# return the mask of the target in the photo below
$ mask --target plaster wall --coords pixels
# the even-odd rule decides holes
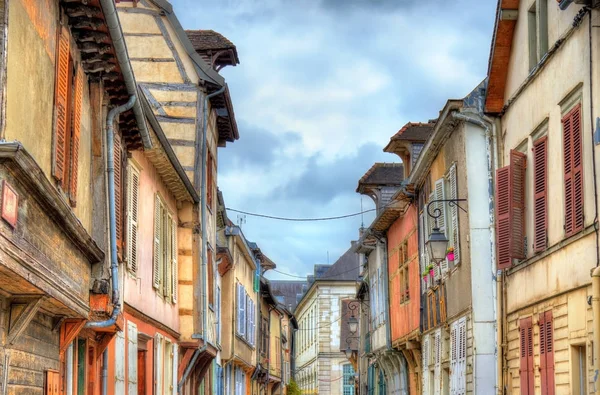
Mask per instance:
[[[270,314],[270,331],[269,335],[270,349],[269,357],[270,363],[269,367],[270,375],[275,378],[280,379],[282,378],[281,371],[282,366],[281,327],[281,315],[274,309]]]
[[[388,263],[390,314],[391,336],[392,343],[418,331],[420,327],[420,276],[418,250],[417,209],[415,205],[410,205],[403,217],[398,218],[387,232],[388,246]],[[406,242],[408,250],[409,301],[400,303],[400,278],[399,274],[400,250],[401,245]]]
[[[10,141],[19,140],[40,166],[48,179],[55,182],[51,174],[53,149],[56,33],[58,26],[58,3],[54,1],[34,1],[14,0],[10,5],[8,32],[6,99],[6,122],[5,139]],[[72,209],[87,231],[91,233],[92,212],[91,179],[91,114],[87,76],[84,88],[81,119],[81,128],[78,170],[77,206]],[[74,60],[78,61],[79,55],[76,44],[72,43]]]
[[[134,151],[130,160],[130,165],[136,166],[140,171],[139,202],[139,228],[138,251],[139,267],[135,277],[127,270],[123,287],[124,302],[176,331],[179,329],[178,304],[161,296],[153,286],[154,217],[155,203],[155,197],[157,193],[161,196],[174,220],[178,221],[178,212],[174,197],[166,187],[153,165],[148,161],[142,152]]]
[[[381,309],[382,315],[378,325],[375,325],[375,321],[373,321],[373,315],[370,316],[371,324],[371,346],[373,351],[376,351],[386,347],[387,328],[386,311],[389,307],[387,295],[384,287],[381,296],[384,298],[378,302]],[[385,254],[383,243],[378,242],[376,247],[368,256],[368,267],[370,284],[373,285],[373,281],[377,276],[377,271],[380,270],[382,274],[381,273],[380,281],[387,281],[386,277],[385,268],[383,264],[383,254]],[[370,300],[374,300],[377,290],[370,286],[369,289],[369,296]]]

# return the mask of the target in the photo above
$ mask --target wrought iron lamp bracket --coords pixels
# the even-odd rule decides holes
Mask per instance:
[[[432,204],[442,202],[448,203],[449,207],[457,207],[464,212],[467,213],[467,210],[459,205],[459,202],[466,202],[468,199],[438,199],[430,201],[427,205],[427,213],[431,218],[438,219],[442,214],[441,208],[434,207],[432,211]]]

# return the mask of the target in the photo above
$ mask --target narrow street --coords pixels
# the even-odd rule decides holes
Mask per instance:
[[[600,0],[302,0],[0,0],[0,385],[0,395],[535,395],[600,394],[600,195]]]

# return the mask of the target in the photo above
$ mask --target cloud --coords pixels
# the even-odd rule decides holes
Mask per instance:
[[[225,0],[219,1],[171,0],[184,27],[192,29],[215,29],[236,44],[242,64],[221,70],[230,87],[240,132],[240,140],[219,151],[219,185],[229,207],[273,215],[303,217],[322,217],[360,211],[361,199],[354,191],[358,180],[375,161],[396,161],[397,157],[381,152],[390,137],[407,121],[425,121],[435,117],[448,99],[465,97],[485,76],[495,12],[495,2],[475,0]],[[312,271],[312,264],[326,263],[329,250],[331,263],[348,248],[350,240],[356,238],[362,218],[356,217],[340,221],[305,223],[279,222],[249,216],[243,232],[285,271],[303,275]],[[372,208],[372,202],[364,200],[364,208]],[[367,215],[364,220],[367,224],[372,219]]]

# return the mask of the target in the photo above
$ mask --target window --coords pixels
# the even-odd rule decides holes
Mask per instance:
[[[539,319],[539,332],[540,362],[541,386],[542,395],[552,395],[555,391],[554,359],[553,324],[553,320],[552,311],[550,310],[540,314]]]
[[[533,217],[534,227],[533,248],[534,252],[540,252],[545,250],[547,246],[547,228],[548,224],[547,211],[547,137],[545,136],[533,142],[533,180],[534,198],[533,207],[534,213]]]
[[[399,250],[399,275],[400,287],[399,285],[400,293],[400,303],[404,303],[409,301],[409,284],[410,280],[409,276],[408,257],[408,241],[406,240],[401,243]]]
[[[586,348],[585,344],[579,345],[571,346],[571,394],[578,395],[583,395],[587,394],[587,363]]]
[[[530,70],[534,69],[548,50],[548,26],[547,3],[548,0],[537,0],[531,7],[528,12],[528,24],[529,46],[529,68]]]
[[[177,255],[177,225],[160,196],[156,193],[155,198],[154,232],[153,275],[153,285],[157,292],[166,299],[175,303],[177,300],[177,284],[178,280]]]
[[[235,395],[245,395],[246,393],[246,376],[244,372],[241,368],[237,367],[235,367]]]
[[[525,177],[526,155],[516,150],[510,150],[510,164],[496,171],[496,188],[495,192],[496,222],[497,260],[498,269],[508,269],[512,264],[513,259],[525,259],[525,239],[524,235],[525,215]]]
[[[424,145],[423,143],[412,143],[411,163],[411,168],[414,167],[415,163],[416,163]]]
[[[520,344],[519,352],[520,354],[520,369],[519,373],[520,377],[520,393],[524,395],[534,395],[534,371],[533,348],[533,338],[532,317],[519,320]]]
[[[584,226],[584,202],[582,142],[581,121],[581,104],[578,104],[562,117],[563,135],[564,177],[565,187],[565,235],[568,237],[582,230]]]
[[[206,185],[207,191],[207,205],[211,211],[213,206],[214,184],[214,160],[212,154],[208,151],[207,160],[207,181]]]
[[[261,320],[262,320],[261,347],[261,355],[266,356],[267,351],[267,347],[269,335],[268,321],[266,317],[263,316]]]
[[[127,268],[132,275],[137,275],[138,265],[138,212],[140,176],[139,171],[131,162],[128,166],[127,178],[127,231],[126,235],[127,257]]]
[[[351,364],[343,364],[343,395],[354,395],[355,393],[354,376],[354,372],[353,368]]]
[[[237,283],[236,299],[237,311],[236,321],[237,335],[239,336],[252,346],[255,346],[255,324],[256,326],[255,318],[256,312],[255,307],[255,303],[246,291],[244,286],[240,283]]]
[[[466,394],[466,356],[467,350],[466,327],[466,319],[464,317],[451,324],[450,369],[451,373],[450,382],[450,394]]]
[[[66,24],[59,27],[57,44],[55,92],[55,116],[52,169],[53,177],[58,181],[59,185],[68,195],[71,206],[75,208],[76,204],[78,173],[78,157],[80,142],[82,103],[85,75],[80,64],[75,65],[71,52],[71,35]]]

